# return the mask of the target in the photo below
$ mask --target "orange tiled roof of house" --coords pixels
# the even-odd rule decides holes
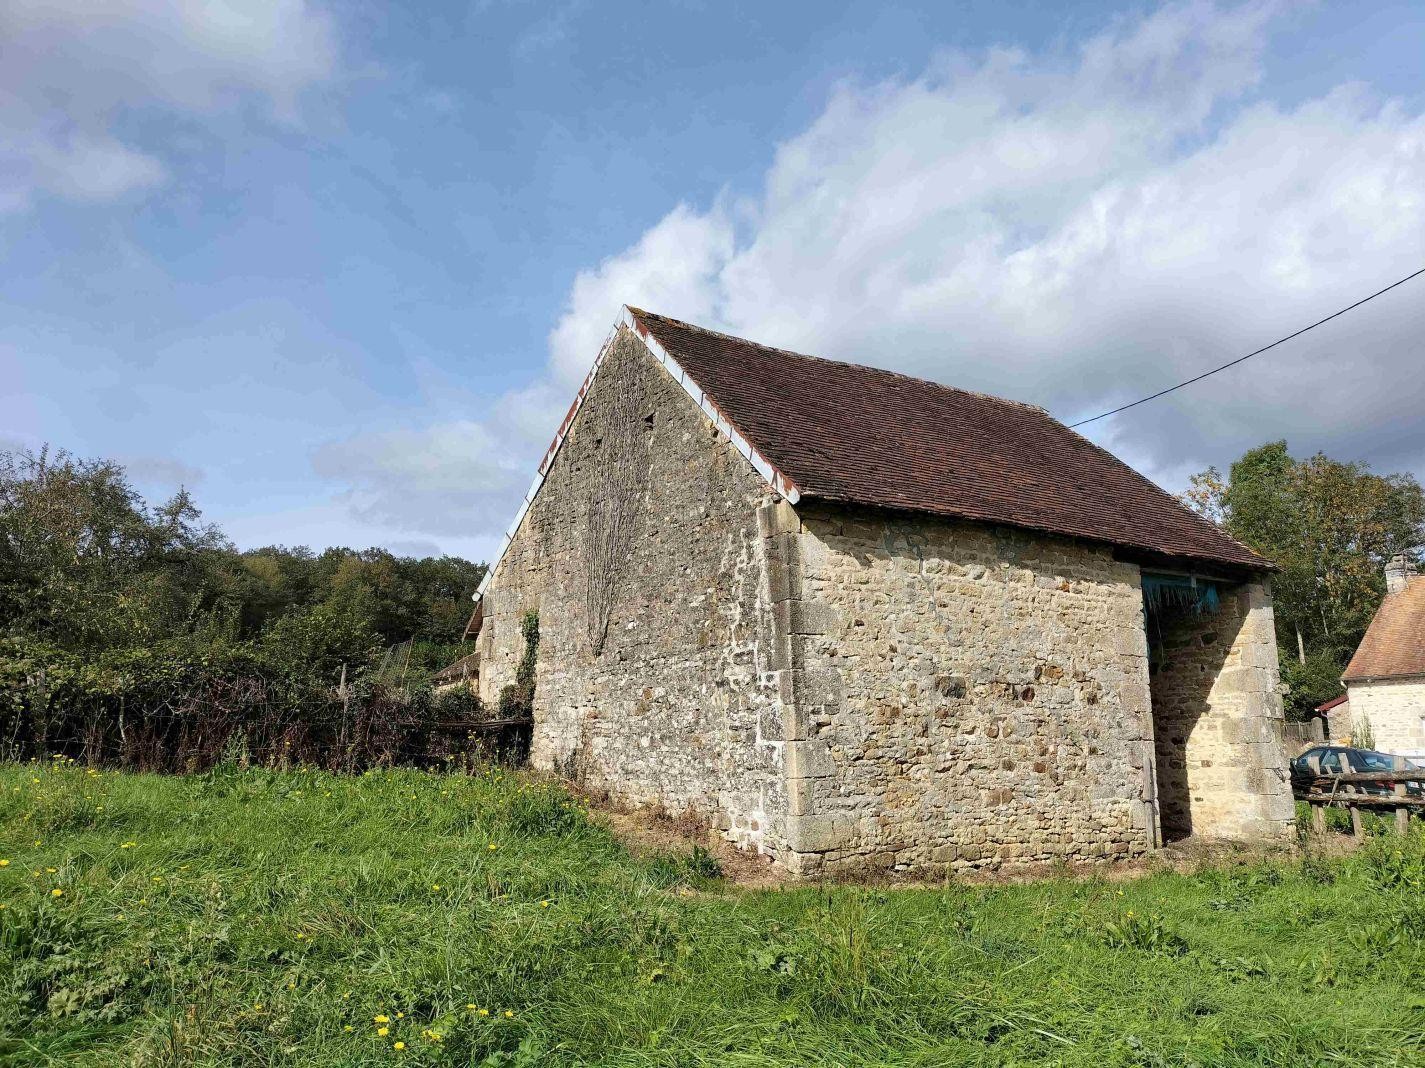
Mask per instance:
[[[1425,576],[1410,576],[1398,591],[1388,593],[1378,609],[1344,675],[1346,681],[1412,676],[1425,676]]]

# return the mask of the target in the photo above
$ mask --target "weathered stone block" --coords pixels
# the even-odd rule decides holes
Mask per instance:
[[[814,815],[790,818],[787,822],[788,848],[800,853],[825,853],[833,850],[846,848],[851,842],[855,825],[848,819],[828,815],[822,816]]]
[[[838,612],[830,605],[820,601],[809,601],[802,599],[792,599],[779,602],[773,606],[776,629],[782,633],[794,635],[815,636],[836,633],[840,624]]]
[[[786,776],[789,780],[804,778],[828,777],[836,774],[838,770],[837,764],[831,753],[829,746],[825,741],[808,739],[788,741],[784,748],[784,757]]]
[[[769,553],[766,564],[770,599],[774,604],[792,599],[800,599],[803,595],[802,573],[799,563],[782,555]]]
[[[794,508],[783,500],[778,500],[760,505],[756,511],[756,519],[759,535],[765,539],[778,534],[796,534],[800,528],[800,521]]]

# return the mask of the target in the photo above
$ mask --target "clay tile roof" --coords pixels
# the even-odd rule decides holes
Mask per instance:
[[[1425,675],[1425,576],[1414,576],[1400,592],[1385,595],[1344,675],[1347,681],[1358,681],[1367,679]]]
[[[873,368],[812,357],[764,346],[630,307],[639,331],[651,334],[744,437],[806,497],[995,522],[1110,543],[1145,555],[1263,570],[1273,566],[1119,460],[1061,424],[1040,408]]]

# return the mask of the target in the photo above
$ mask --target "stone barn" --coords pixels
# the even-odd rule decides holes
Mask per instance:
[[[1130,858],[1178,836],[1283,839],[1292,825],[1267,562],[1108,454],[1035,407],[871,368],[798,355],[626,307],[568,412],[479,594],[467,635],[476,642],[480,696],[492,704],[516,678],[529,613],[538,613],[531,761],[627,802],[696,816],[796,873],[824,874],[871,866],[905,871]]]

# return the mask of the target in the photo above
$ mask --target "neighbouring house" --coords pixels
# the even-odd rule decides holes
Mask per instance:
[[[1349,700],[1353,742],[1368,734],[1373,748],[1410,757],[1425,757],[1425,575],[1418,574],[1407,555],[1397,553],[1385,567],[1387,592],[1343,676]]]
[[[626,307],[563,421],[479,594],[467,636],[477,640],[480,695],[491,702],[513,681],[524,650],[520,620],[538,613],[531,760],[625,801],[695,815],[799,874],[833,873],[869,865],[904,871],[1136,857],[1170,837],[1287,838],[1292,822],[1267,562],[1040,408],[866,367],[779,350]]]

